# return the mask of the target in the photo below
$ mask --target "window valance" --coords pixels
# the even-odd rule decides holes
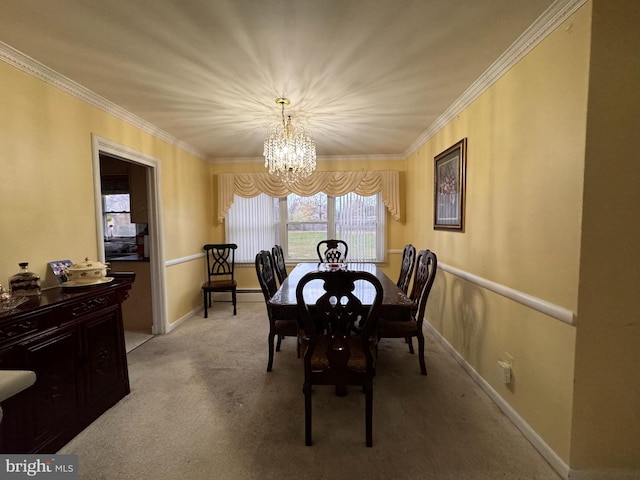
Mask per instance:
[[[218,221],[222,222],[233,203],[234,194],[247,198],[254,197],[261,193],[265,193],[273,197],[283,197],[293,193],[303,196],[310,196],[322,191],[331,196],[341,196],[351,192],[364,196],[370,196],[380,192],[382,200],[394,219],[400,219],[399,171],[344,171],[336,172],[316,171],[306,178],[298,181],[295,185],[289,186],[267,173],[234,173],[218,174]]]

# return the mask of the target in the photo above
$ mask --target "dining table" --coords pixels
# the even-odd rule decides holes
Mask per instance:
[[[298,314],[298,308],[296,296],[296,289],[299,282],[304,275],[310,272],[322,270],[329,270],[337,268],[349,270],[366,271],[376,276],[383,288],[383,297],[380,312],[380,317],[402,319],[409,318],[415,304],[375,263],[350,262],[339,264],[332,264],[313,262],[306,262],[297,264],[284,280],[274,295],[269,299],[269,304],[277,318],[296,318]],[[355,294],[364,306],[371,305],[375,294],[374,287],[366,282],[356,282]],[[305,302],[310,305],[314,304],[316,299],[325,293],[321,282],[317,281],[315,285],[311,282],[305,290]]]

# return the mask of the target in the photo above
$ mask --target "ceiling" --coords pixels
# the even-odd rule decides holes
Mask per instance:
[[[0,41],[169,134],[209,160],[260,158],[268,127],[282,120],[276,97],[288,97],[292,103],[286,110],[295,123],[302,123],[313,133],[319,158],[372,157],[404,158],[411,146],[522,34],[553,4],[553,0],[33,0],[1,0],[0,5]]]

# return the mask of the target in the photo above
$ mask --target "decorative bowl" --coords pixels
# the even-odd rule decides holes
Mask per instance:
[[[77,284],[92,284],[105,278],[107,273],[108,266],[98,261],[92,261],[87,257],[84,262],[74,264],[66,269],[65,272],[69,280]]]
[[[341,270],[346,270],[346,264],[344,263],[325,263],[324,266],[324,270],[333,272]]]

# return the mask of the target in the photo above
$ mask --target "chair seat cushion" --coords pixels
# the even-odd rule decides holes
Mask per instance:
[[[209,290],[218,289],[231,289],[237,287],[237,282],[234,280],[215,280],[204,283],[202,287],[204,289],[211,289]]]
[[[377,333],[380,338],[403,338],[409,336],[413,336],[417,334],[417,323],[414,319],[404,320],[398,320],[384,319],[380,318],[377,324]]]
[[[359,337],[350,337],[349,342],[350,356],[347,363],[347,369],[357,372],[362,373],[366,372],[366,357],[362,347],[361,341]],[[311,359],[311,368],[315,371],[324,371],[329,370],[330,366],[329,360],[327,356],[327,352],[329,345],[327,336],[320,336],[317,340],[316,346]],[[375,352],[372,345],[371,350],[372,355],[375,359]],[[306,347],[304,352],[306,354]]]

